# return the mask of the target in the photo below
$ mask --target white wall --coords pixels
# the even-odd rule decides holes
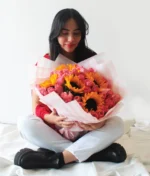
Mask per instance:
[[[35,63],[38,58],[48,51],[48,37],[53,17],[59,10],[67,7],[76,9],[83,15],[90,25],[90,32],[88,36],[88,40],[89,46],[97,52],[105,52],[107,57],[113,60],[114,63],[120,76],[127,84],[129,91],[130,98],[139,97],[148,103],[150,103],[150,77],[149,79],[150,72],[149,65],[150,54],[149,50],[150,46],[150,13],[149,9],[150,5],[150,0],[105,0],[94,0],[90,1],[84,0],[43,0],[39,1],[35,0],[0,0],[0,79],[0,99],[1,97],[0,105],[0,122],[8,122],[15,123],[18,116],[27,114],[31,112],[31,101],[30,92],[28,84],[28,64]],[[125,111],[127,114],[128,108]]]

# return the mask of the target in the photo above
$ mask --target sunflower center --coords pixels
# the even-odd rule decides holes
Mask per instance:
[[[76,88],[80,88],[79,85],[78,85],[74,82],[70,82],[71,86]]]
[[[94,83],[99,87],[101,86],[94,80]]]
[[[86,106],[85,106],[89,111],[92,110],[96,111],[97,109],[97,104],[95,100],[91,98],[86,101]]]

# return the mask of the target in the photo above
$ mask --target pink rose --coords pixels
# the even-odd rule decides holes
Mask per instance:
[[[54,91],[54,88],[52,87],[48,87],[47,90],[48,93],[50,93]]]
[[[63,71],[63,75],[64,73],[68,74],[69,72],[69,70],[68,69],[64,69]]]
[[[92,110],[91,115],[97,118],[98,120],[99,116],[99,113],[94,111],[93,112]]]
[[[60,76],[64,77],[69,75],[69,73],[64,73]]]
[[[102,116],[103,118],[105,114],[104,110],[102,110],[99,112],[99,116],[98,119],[102,118]]]
[[[105,105],[103,108],[104,112],[107,113],[109,109],[108,106],[109,105]]]
[[[47,88],[40,88],[39,90],[42,95],[44,96],[48,94],[47,90],[45,89]]]
[[[94,72],[94,69],[93,68],[89,68],[88,71],[90,72]]]
[[[78,78],[81,80],[84,80],[85,79],[85,75],[83,73],[79,73],[81,74],[78,74]]]
[[[105,101],[105,102],[107,105],[109,109],[113,107],[114,106],[114,102],[113,99],[109,98],[108,97]]]
[[[87,70],[85,68],[81,67],[80,70],[80,72],[85,72]]]
[[[83,108],[83,102],[79,102],[81,101],[78,102],[81,107]]]
[[[81,101],[81,97],[79,96],[74,96],[74,100],[79,101],[77,102]]]
[[[58,77],[62,76],[63,72],[64,71],[60,70],[55,72],[57,73],[55,74],[58,74]]]
[[[102,94],[104,99],[107,97],[107,91],[108,93],[109,89],[99,89],[99,93]]]
[[[89,93],[93,90],[89,87],[85,87],[84,92],[85,93]]]
[[[71,73],[76,75],[78,72],[75,68],[71,71]]]
[[[93,85],[93,82],[91,80],[85,79],[84,81],[86,86],[90,86],[89,87]]]
[[[69,102],[73,100],[73,96],[71,92],[67,93],[68,92],[62,92],[60,95],[62,99],[66,102]]]
[[[64,77],[62,76],[57,79],[57,84],[62,85],[64,82]]]
[[[107,97],[112,97],[113,93],[112,90],[109,90],[107,93]]]
[[[99,91],[99,87],[96,85],[95,84],[92,88],[93,93],[94,92],[98,92]]]
[[[63,87],[60,85],[56,84],[54,89],[56,90],[54,91],[60,95],[63,91]]]
[[[115,104],[116,104],[121,100],[121,96],[119,94],[115,94],[113,98]]]

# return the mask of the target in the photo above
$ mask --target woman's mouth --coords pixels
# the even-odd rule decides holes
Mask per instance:
[[[76,45],[74,44],[66,44],[67,47],[70,48],[74,47]]]

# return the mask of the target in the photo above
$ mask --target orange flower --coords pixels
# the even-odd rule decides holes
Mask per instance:
[[[56,74],[52,74],[49,79],[53,87],[55,85],[58,78],[58,75]]]
[[[49,79],[40,84],[40,87],[49,88],[47,87],[54,86],[55,85],[57,80],[58,76],[57,74],[52,74],[49,78]]]
[[[59,65],[58,68],[57,66],[55,70],[57,71],[58,70],[59,71],[65,69],[67,69],[67,65],[63,64]]]
[[[108,81],[101,75],[99,73],[95,72],[87,72],[86,75],[86,77],[94,82],[100,89],[101,91],[101,89],[105,89],[109,87]]]
[[[101,107],[104,103],[103,95],[99,94],[96,92],[93,92],[85,94],[82,98],[83,104],[83,108],[86,112],[90,112],[97,111],[97,112],[101,110]]]
[[[51,86],[51,84],[50,80],[47,80],[45,81],[39,85],[41,86],[39,87],[46,88]]]
[[[75,64],[67,64],[67,67],[69,71],[70,71],[76,68],[78,66]]]
[[[76,93],[83,93],[83,91],[85,87],[81,80],[76,76],[70,75],[65,77],[65,82],[66,80],[65,86],[69,88],[68,89]]]
[[[77,67],[77,65],[75,64],[62,64],[58,66],[55,70],[60,71],[64,69],[66,69],[70,71]]]

